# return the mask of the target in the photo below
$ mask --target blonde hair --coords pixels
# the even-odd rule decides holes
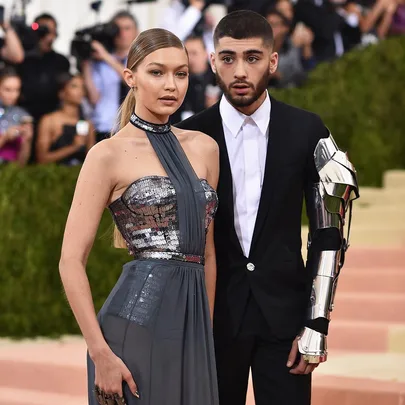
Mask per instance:
[[[154,28],[141,32],[133,42],[130,48],[126,67],[132,71],[135,71],[138,66],[144,59],[147,56],[153,52],[160,49],[173,47],[185,50],[186,51],[184,45],[179,38],[169,31],[161,28]],[[125,99],[119,109],[118,116],[118,125],[119,130],[125,127],[130,122],[130,118],[135,109],[136,100],[134,92],[129,91]],[[127,244],[118,229],[115,225],[113,235],[114,243],[114,247],[121,248],[127,248]]]

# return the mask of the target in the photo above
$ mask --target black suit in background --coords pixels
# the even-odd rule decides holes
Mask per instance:
[[[304,195],[312,183],[319,181],[312,154],[320,138],[327,137],[328,133],[320,118],[316,115],[271,99],[271,111],[268,146],[263,187],[249,257],[244,257],[234,226],[234,209],[232,177],[218,104],[175,126],[182,128],[202,131],[216,140],[220,149],[220,174],[218,187],[219,205],[215,223],[215,239],[217,259],[217,284],[214,317],[214,331],[221,405],[245,405],[249,368],[252,368],[256,405],[306,405],[310,404],[311,375],[291,375],[286,365],[292,342],[304,324],[311,288],[313,275],[305,268],[301,254],[301,217]]]

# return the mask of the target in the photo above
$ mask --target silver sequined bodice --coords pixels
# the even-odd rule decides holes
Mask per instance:
[[[139,179],[130,184],[122,196],[110,204],[109,208],[116,224],[127,244],[129,251],[135,258],[170,259],[200,263],[203,259],[199,257],[193,257],[186,252],[180,252],[180,240],[177,207],[176,192],[169,178],[162,176],[148,176]],[[206,204],[205,229],[207,229],[215,214],[218,203],[216,191],[202,178],[201,183],[205,194]]]

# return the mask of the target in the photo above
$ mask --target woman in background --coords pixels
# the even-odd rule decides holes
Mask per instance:
[[[91,122],[84,120],[81,108],[85,94],[84,81],[80,75],[71,75],[67,73],[59,76],[59,98],[61,102],[61,106],[59,110],[44,116],[41,120],[38,127],[38,135],[36,147],[37,155],[37,159],[39,163],[55,163],[72,166],[82,164],[87,153],[94,144],[95,140],[94,128]]]
[[[30,156],[33,133],[32,117],[23,109],[15,105],[20,95],[21,87],[21,80],[15,70],[10,67],[6,67],[0,73],[0,164],[15,162],[23,166],[26,164]]]

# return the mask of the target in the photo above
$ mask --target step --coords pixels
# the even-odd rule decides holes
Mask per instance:
[[[357,212],[357,207],[372,207],[376,206],[380,207],[384,207],[388,209],[393,206],[401,207],[405,207],[405,189],[394,189],[360,187],[360,198],[354,202],[354,212]]]
[[[359,293],[338,292],[335,300],[334,319],[345,320],[372,321],[382,322],[405,323],[405,294]]]
[[[395,268],[363,269],[356,269],[348,267],[344,267],[339,278],[338,287],[339,293],[346,292],[365,292],[386,293],[405,294],[405,268]]]
[[[396,206],[390,206],[388,210],[387,207],[376,205],[362,208],[360,207],[353,211],[352,224],[352,229],[354,230],[358,227],[366,226],[369,227],[373,226],[377,228],[384,227],[388,225],[394,229],[405,229],[405,220],[403,220],[405,209],[405,203],[404,207],[395,205]]]
[[[338,350],[362,352],[380,352],[401,353],[405,354],[405,324],[396,324],[384,322],[368,321],[349,321],[337,319],[333,311],[329,329],[328,342],[329,350],[333,351]]]
[[[362,268],[366,269],[373,268],[383,269],[388,268],[401,268],[405,269],[405,244],[403,248],[362,248],[352,245],[349,249],[346,255],[345,268]]]
[[[390,249],[388,248],[400,249],[405,247],[405,229],[401,229],[401,227],[395,228],[388,224],[380,224],[378,227],[372,224],[358,224],[351,230],[350,239],[351,248],[359,248]],[[304,225],[301,230],[302,246],[303,246],[302,251],[306,250],[307,237],[308,233],[308,228]]]
[[[383,176],[383,187],[386,188],[394,189],[399,190],[399,189],[404,190],[405,188],[405,170],[391,170],[386,172],[385,172]]]
[[[7,388],[0,387],[0,405],[87,405],[87,397],[85,396],[68,395],[56,394],[34,390]]]
[[[331,352],[327,362],[320,365],[313,374],[312,405],[405,405],[405,355],[371,353],[357,354],[341,352]],[[252,385],[250,381],[246,405],[255,405]]]

